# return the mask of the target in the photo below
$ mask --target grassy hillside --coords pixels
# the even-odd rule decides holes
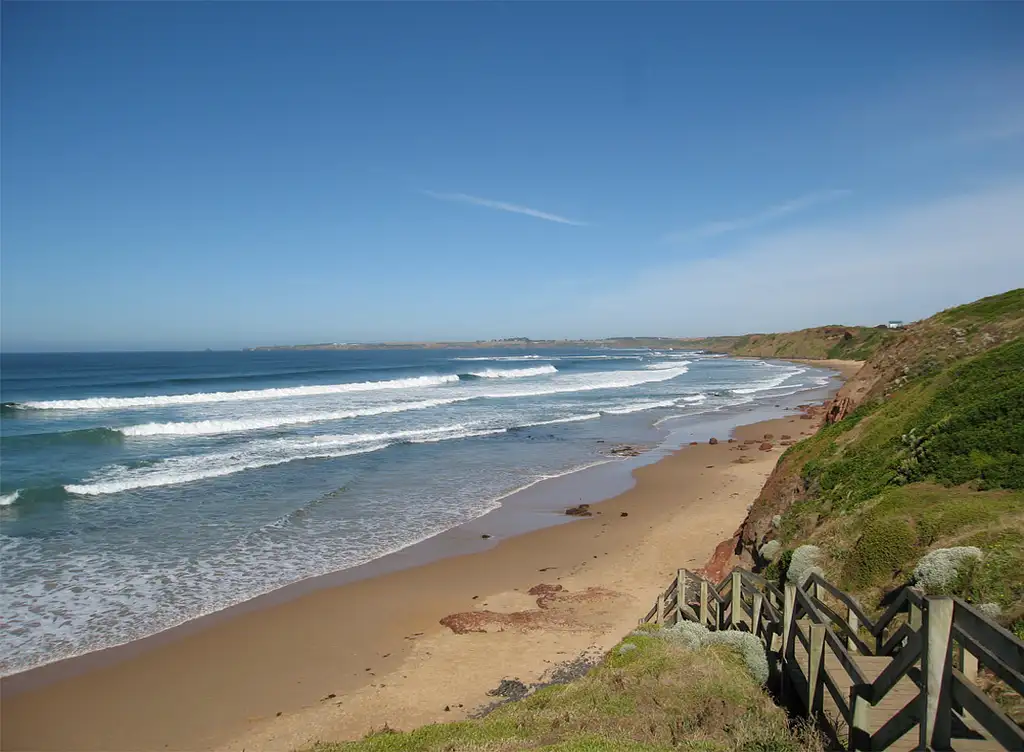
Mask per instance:
[[[723,645],[691,650],[677,643],[651,635],[633,634],[609,653],[602,663],[582,678],[568,684],[547,687],[522,700],[506,704],[477,720],[430,725],[406,733],[384,730],[357,742],[316,744],[309,752],[511,752],[515,750],[549,750],[563,752],[654,752],[658,751],[735,752],[758,750],[777,752],[809,752],[821,748],[814,737],[790,731],[785,714],[755,680],[738,652]]]
[[[826,326],[792,332],[771,334],[751,334],[735,337],[716,337],[687,341],[687,346],[740,356],[779,358],[837,359],[866,360],[883,344],[899,336],[898,332],[892,330],[866,327]]]
[[[1024,343],[1024,291],[1016,290],[943,312],[908,329],[902,337],[883,344],[867,363],[879,375],[876,386],[853,414],[791,448],[782,459],[745,524],[744,542],[755,551],[769,538],[779,539],[786,550],[808,542],[823,549],[826,574],[840,586],[859,595],[866,606],[877,605],[884,592],[908,581],[918,561],[928,551],[956,546],[977,546],[984,556],[944,588],[972,602],[997,605],[1005,625],[1024,633]],[[783,577],[785,567],[776,562],[772,574]]]

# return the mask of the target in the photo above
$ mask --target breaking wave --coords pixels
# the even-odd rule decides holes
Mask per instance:
[[[128,437],[142,437],[163,435],[198,436],[272,429],[284,426],[306,424],[424,409],[480,399],[499,399],[541,396],[637,386],[642,384],[669,380],[688,372],[688,366],[681,365],[671,369],[652,371],[619,371],[590,375],[584,374],[567,377],[548,386],[494,385],[487,390],[467,390],[456,397],[394,403],[380,406],[338,411],[328,411],[238,419],[220,419],[185,422],[150,423],[116,429]]]
[[[536,376],[557,373],[557,369],[551,365],[545,365],[536,367],[517,369],[487,369],[471,372],[465,375],[472,377],[496,379],[501,378],[505,379],[531,377]]]
[[[0,495],[0,507],[4,507],[12,505],[20,498],[20,490],[16,490],[9,494]]]
[[[236,451],[174,457],[141,467],[115,466],[106,468],[96,475],[79,484],[70,484],[63,486],[68,493],[84,496],[107,495],[135,489],[177,485],[235,474],[243,471],[279,465],[301,460],[336,458],[379,451],[400,442],[443,441],[505,432],[505,429],[478,430],[467,424],[455,424],[449,426],[384,433],[330,434],[315,437],[256,441]]]
[[[228,419],[220,420],[215,419],[189,422],[148,423],[116,429],[126,436],[139,437],[166,435],[193,436],[222,434],[276,428],[287,425],[297,425],[425,409],[454,403],[461,400],[452,398],[403,402],[359,409],[261,417],[232,420]]]
[[[40,410],[113,410],[127,408],[141,408],[210,403],[260,400],[340,394],[395,389],[406,389],[436,386],[457,382],[460,378],[454,375],[432,375],[390,380],[275,388],[252,390],[138,397],[100,397],[69,400],[51,400],[22,403],[19,407]]]

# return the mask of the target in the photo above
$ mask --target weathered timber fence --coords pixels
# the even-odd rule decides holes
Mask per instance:
[[[682,568],[641,622],[668,626],[684,619],[700,623],[711,629],[741,629],[760,637],[773,664],[782,696],[820,724],[836,743],[850,750],[1024,750],[1024,730],[978,686],[979,669],[1017,695],[1024,696],[1024,643],[959,598],[922,596],[909,587],[899,590],[883,614],[873,620],[854,599],[815,573],[800,587],[790,582],[781,588],[753,573],[737,567],[718,584]]]

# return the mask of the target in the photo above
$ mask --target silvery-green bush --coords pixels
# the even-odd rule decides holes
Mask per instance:
[[[759,639],[750,633],[738,631],[710,631],[702,625],[695,622],[683,621],[654,634],[692,650],[696,650],[706,646],[719,644],[728,646],[740,653],[751,675],[762,684],[768,681],[769,671],[767,658],[764,647]]]
[[[965,567],[981,560],[982,552],[979,548],[972,546],[962,546],[934,550],[926,554],[918,563],[913,573],[913,581],[928,593],[936,593],[951,585],[956,579],[958,575]]]
[[[773,528],[777,530],[781,527],[782,518],[782,514],[777,514],[772,517],[771,523]]]
[[[781,551],[782,547],[781,543],[777,540],[772,540],[765,543],[759,550],[759,554],[762,559],[766,561],[773,561]]]
[[[802,586],[820,561],[822,556],[821,550],[817,546],[811,545],[802,545],[794,551],[786,577],[787,581]],[[820,569],[815,570],[820,573]]]
[[[981,614],[991,619],[996,619],[1002,615],[1002,609],[998,603],[990,602],[980,604],[975,607]]]
[[[619,647],[617,652],[621,655],[637,649],[637,645],[633,643],[624,643]]]

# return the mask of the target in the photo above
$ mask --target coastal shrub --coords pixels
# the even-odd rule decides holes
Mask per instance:
[[[780,529],[782,521],[782,514],[777,514],[772,517],[771,524],[772,528],[776,530]]]
[[[771,562],[780,554],[782,547],[781,541],[776,540],[772,540],[767,542],[760,548],[759,553],[760,559]]]
[[[751,674],[762,685],[768,680],[769,670],[764,647],[759,639],[750,633],[737,631],[711,631],[699,623],[687,621],[682,621],[659,632],[660,637],[677,643],[691,650],[697,650],[714,645],[724,645],[737,651],[743,658],[744,662]]]
[[[783,550],[776,559],[770,562],[764,571],[764,577],[771,582],[776,583],[780,588],[784,585],[786,578],[786,574],[790,565],[793,553],[792,549]]]
[[[802,586],[811,573],[812,568],[818,565],[822,557],[822,552],[817,546],[806,544],[797,548],[793,553],[786,575],[786,581]]]
[[[999,618],[1002,614],[1002,607],[997,603],[987,602],[976,605],[976,609],[983,615],[994,620]]]
[[[821,743],[809,730],[791,731],[784,711],[780,709],[750,673],[740,648],[714,643],[693,651],[679,640],[662,636],[673,628],[628,637],[620,646],[635,644],[632,650],[613,649],[602,663],[576,681],[539,690],[520,701],[505,703],[478,720],[429,725],[405,732],[377,733],[357,742],[317,743],[310,752],[517,752],[521,750],[559,750],[563,752],[637,751],[732,752],[803,752],[823,749]]]
[[[860,536],[848,552],[843,565],[842,574],[843,586],[854,590],[871,587],[889,582],[914,555],[915,534],[905,519],[887,517],[882,519],[870,520],[864,527]]]
[[[955,584],[957,578],[982,559],[982,551],[974,546],[958,546],[958,547],[935,549],[924,556],[918,563],[913,573],[913,581],[930,594],[942,594]]]

